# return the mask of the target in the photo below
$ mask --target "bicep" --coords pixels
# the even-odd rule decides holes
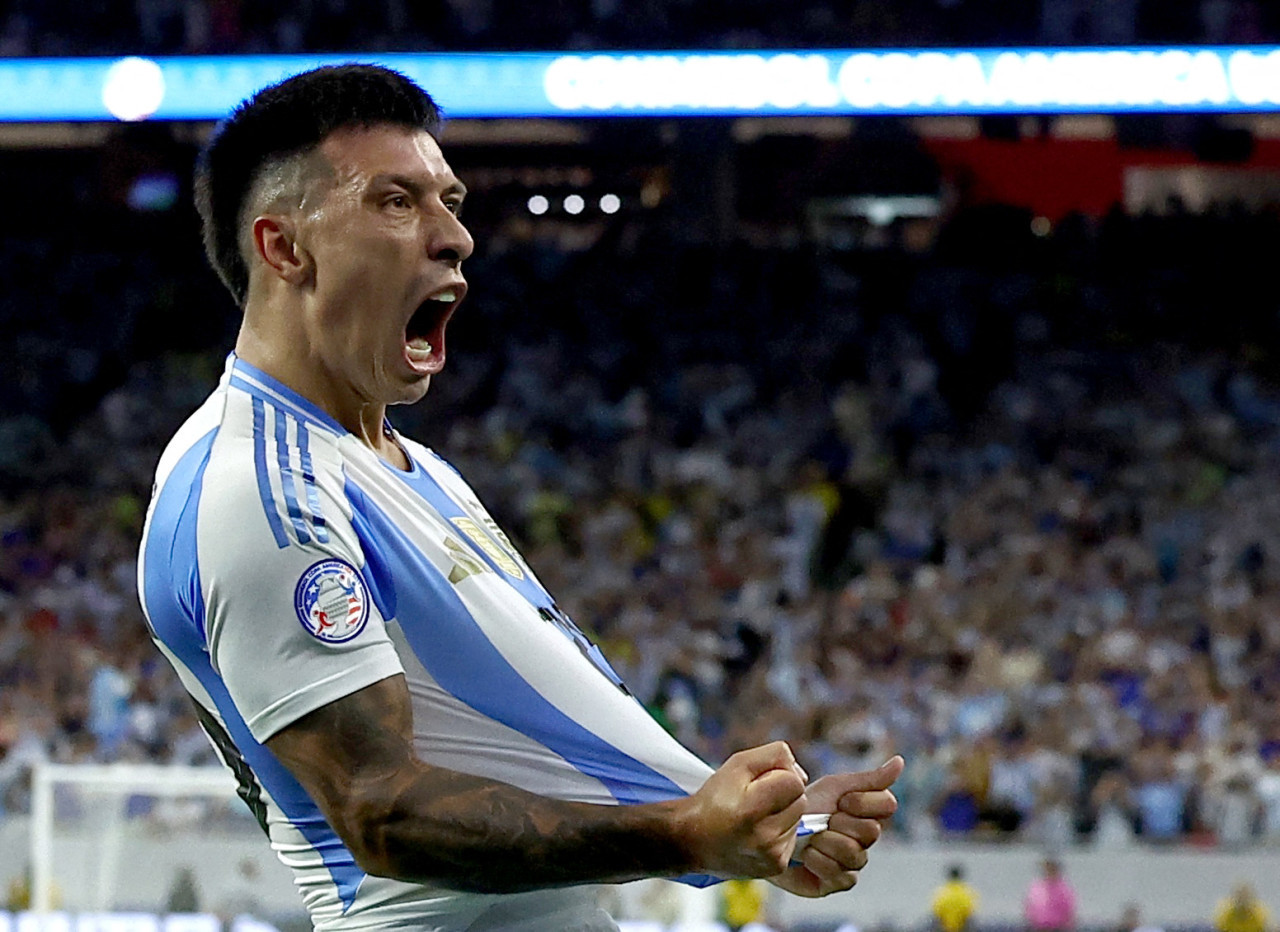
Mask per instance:
[[[367,827],[380,821],[390,801],[396,799],[415,778],[421,766],[412,751],[412,718],[410,698],[403,674],[390,676],[305,714],[266,740],[265,744],[314,800],[335,830],[356,853],[368,848]]]

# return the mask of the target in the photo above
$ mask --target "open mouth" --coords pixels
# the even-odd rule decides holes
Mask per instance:
[[[443,368],[445,357],[445,331],[447,323],[465,294],[465,286],[458,285],[445,288],[435,292],[423,300],[408,322],[405,329],[405,356],[412,368],[424,374],[433,374]]]

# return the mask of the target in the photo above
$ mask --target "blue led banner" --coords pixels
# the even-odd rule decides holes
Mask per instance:
[[[317,65],[357,60],[380,62],[410,75],[434,94],[452,118],[591,116],[951,114],[1196,111],[1280,111],[1280,47],[1158,48],[1006,50],[795,51],[574,54],[540,53],[227,56],[96,59],[13,59],[0,61],[0,121],[82,121],[127,119],[209,120],[223,117],[236,103],[264,85]]]

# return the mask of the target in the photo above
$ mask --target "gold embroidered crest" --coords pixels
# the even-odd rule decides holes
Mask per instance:
[[[504,572],[517,579],[523,579],[525,575],[513,552],[506,550],[502,544],[471,519],[464,517],[451,518],[452,523]]]

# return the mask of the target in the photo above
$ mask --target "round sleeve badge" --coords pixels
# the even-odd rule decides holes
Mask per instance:
[[[358,636],[368,623],[370,594],[358,571],[347,562],[337,559],[327,559],[314,564],[303,573],[295,588],[295,609],[301,624],[314,638],[327,643],[344,643]]]

